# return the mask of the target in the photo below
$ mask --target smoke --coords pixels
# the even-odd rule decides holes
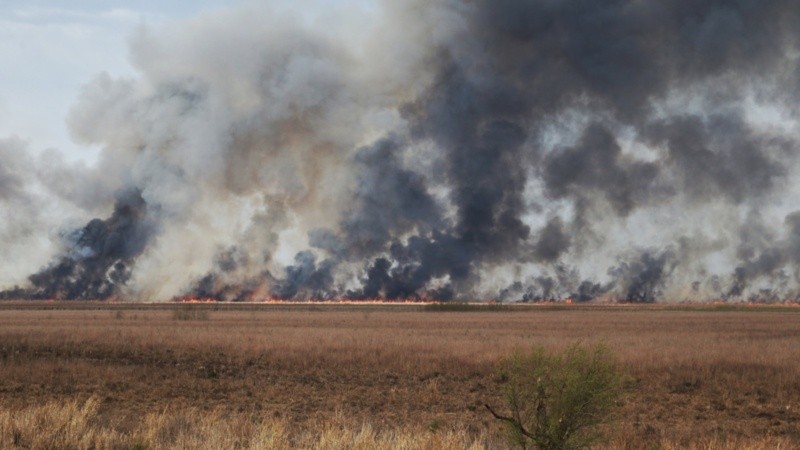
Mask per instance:
[[[69,182],[82,168],[64,164],[58,153],[48,150],[33,154],[28,143],[17,136],[0,140],[0,239],[2,254],[0,261],[0,287],[4,288],[17,285],[63,250],[63,235],[74,230],[79,225],[78,209],[71,200],[75,192],[90,184],[79,181]],[[59,190],[50,189],[55,183]]]
[[[639,302],[699,300],[788,300],[800,296],[800,238],[798,138],[799,9],[789,0],[691,2],[445,0],[376,3],[340,2],[335,7],[319,1],[290,6],[244,5],[151,29],[142,28],[131,38],[131,59],[138,76],[119,80],[102,73],[83,88],[67,120],[77,143],[103,148],[95,165],[67,167],[30,158],[19,143],[0,142],[0,203],[7,212],[0,230],[2,249],[27,261],[26,272],[0,279],[4,297],[161,299],[199,297],[229,301],[275,299],[390,299],[613,300]],[[24,255],[15,243],[22,236],[47,236],[35,257]]]
[[[35,180],[28,175],[35,173],[35,165],[33,159],[26,152],[27,144],[19,139],[12,138],[0,140],[0,240],[3,244],[3,258],[0,258],[0,285],[12,283],[19,277],[23,277],[27,274],[16,269],[22,265],[24,271],[36,270],[30,266],[29,260],[39,260],[41,256],[32,254],[41,253],[41,245],[36,245],[37,238],[48,238],[46,228],[40,225],[44,220],[36,206],[42,202],[35,192]]]
[[[330,261],[324,261],[318,265],[314,254],[308,251],[303,251],[296,255],[294,264],[286,268],[286,277],[274,285],[272,290],[273,296],[279,299],[307,298],[316,299],[325,299],[329,293],[329,289],[333,280]]]
[[[67,243],[66,254],[41,271],[29,277],[31,288],[12,291],[15,296],[40,299],[58,298],[77,299],[102,299],[124,295],[124,287],[131,275],[131,266],[147,245],[152,234],[154,225],[147,220],[147,207],[138,190],[119,192],[111,217],[105,220],[93,219],[82,229],[66,237]]]
[[[646,202],[650,186],[658,173],[658,167],[655,163],[632,160],[622,155],[622,150],[611,131],[597,123],[588,125],[577,145],[556,151],[543,159],[542,176],[549,195],[553,198],[569,198],[578,199],[583,203],[596,201],[598,196],[609,204],[616,214],[626,216],[638,205]]]

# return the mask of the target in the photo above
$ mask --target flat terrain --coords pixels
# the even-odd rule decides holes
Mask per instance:
[[[683,447],[700,443],[754,443],[774,438],[789,446],[800,446],[800,307],[560,307],[532,306],[438,310],[431,306],[329,305],[145,305],[74,303],[0,303],[0,410],[13,411],[53,402],[98,400],[100,420],[120,430],[131,429],[149,412],[186,411],[280,419],[299,430],[334,421],[356,424],[369,423],[376,428],[462,429],[501,444],[498,425],[483,408],[484,402],[503,408],[497,361],[516,348],[540,345],[557,350],[578,341],[589,344],[602,342],[614,352],[630,376],[631,390],[620,406],[619,419],[611,430],[611,448]]]

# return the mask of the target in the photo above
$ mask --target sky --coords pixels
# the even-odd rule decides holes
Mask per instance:
[[[43,1],[19,0],[0,0],[0,59],[3,63],[0,78],[0,137],[17,137],[29,142],[29,151],[38,152],[48,148],[57,149],[69,160],[82,159],[91,162],[97,149],[73,143],[65,120],[66,115],[84,85],[104,71],[114,77],[132,76],[134,71],[128,60],[128,40],[139,27],[151,27],[173,20],[192,16],[199,13],[241,3],[236,0],[205,0],[187,1],[165,0],[122,1],[116,0]]]

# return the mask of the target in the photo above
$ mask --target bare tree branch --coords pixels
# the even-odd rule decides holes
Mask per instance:
[[[523,435],[533,440],[536,440],[535,436],[523,427],[519,420],[509,417],[500,415],[493,410],[488,404],[485,404],[486,409],[497,419],[505,421],[509,423],[518,431]]]

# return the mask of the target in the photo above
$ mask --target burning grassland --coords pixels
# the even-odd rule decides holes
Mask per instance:
[[[37,158],[22,139],[0,139],[0,290],[1,298],[162,300],[174,298],[210,298],[218,301],[368,299],[430,301],[478,299],[522,300],[567,299],[582,302],[599,299],[640,303],[723,300],[796,301],[800,296],[800,243],[798,122],[799,12],[793,0],[633,2],[527,2],[508,0],[379,1],[369,6],[350,0],[312,7],[245,4],[153,27],[141,27],[130,39],[130,62],[137,72],[129,79],[100,74],[83,88],[67,120],[76,143],[99,149],[92,164],[70,164],[51,151]]]

